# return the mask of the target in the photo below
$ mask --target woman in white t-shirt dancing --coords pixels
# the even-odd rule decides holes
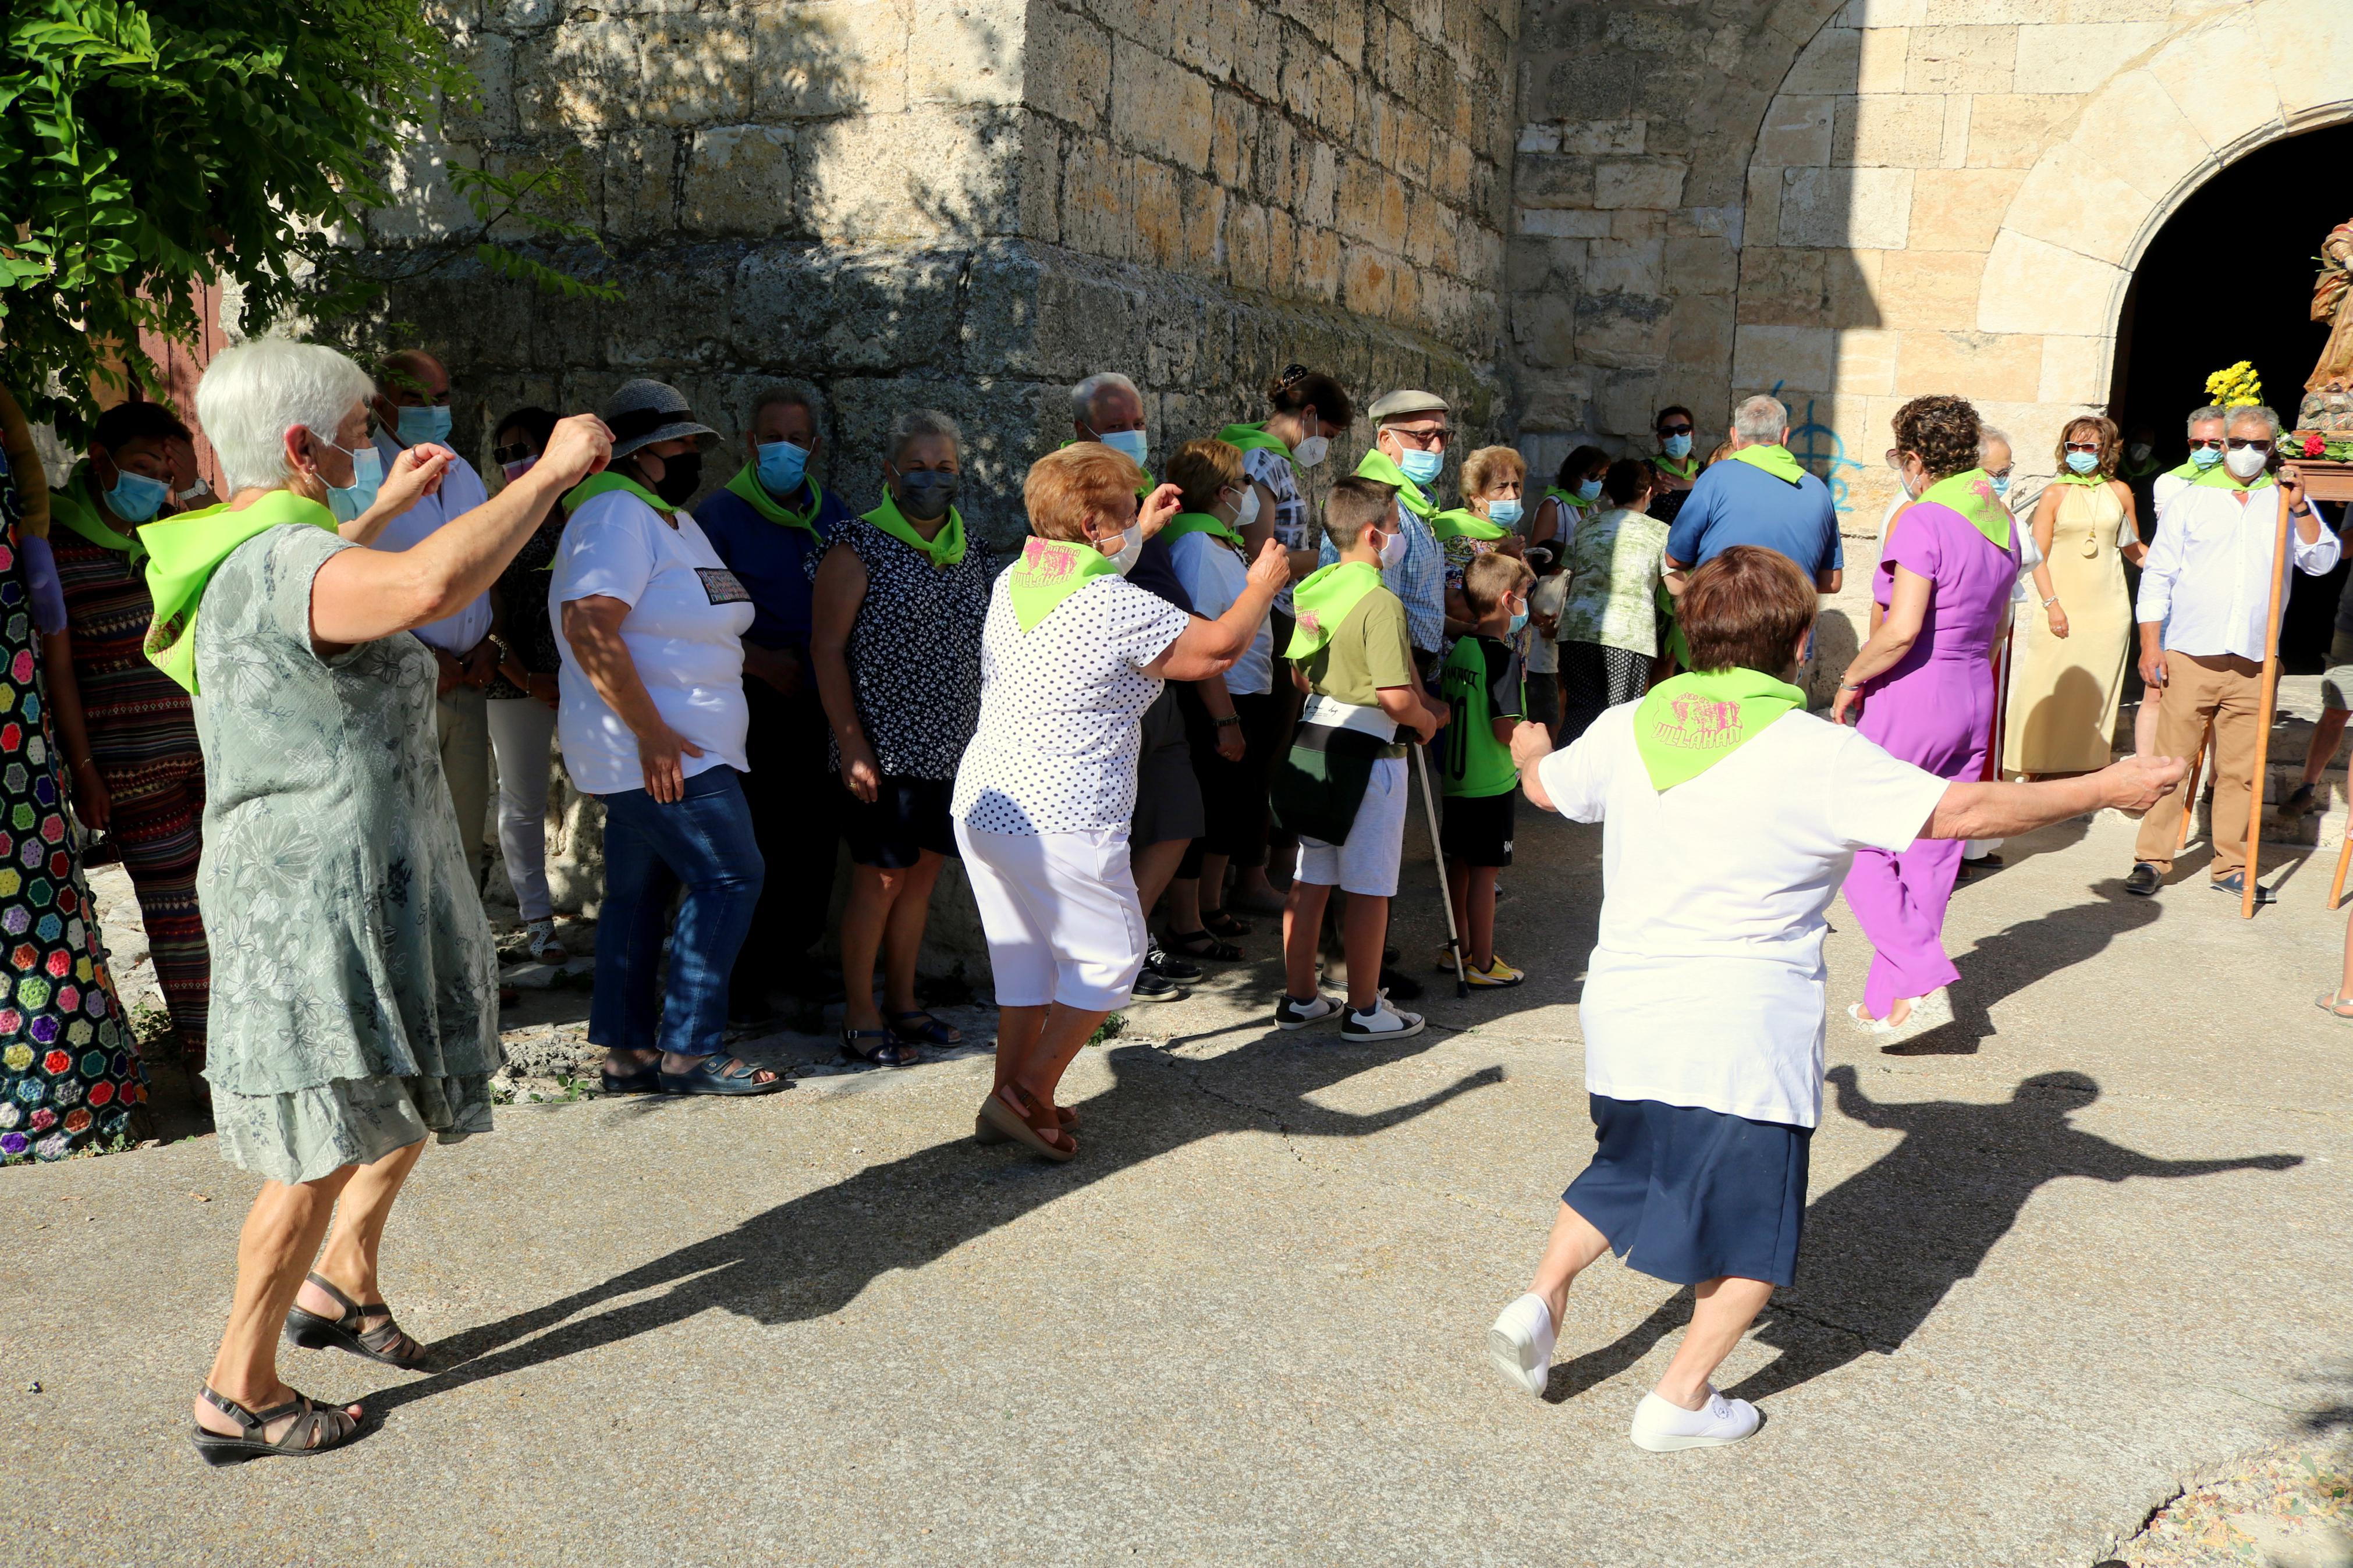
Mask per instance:
[[[576,786],[606,805],[606,889],[600,913],[588,1039],[608,1049],[603,1081],[607,1091],[754,1095],[789,1088],[789,1079],[727,1055],[722,1047],[730,974],[763,884],[764,871],[742,786],[749,715],[741,682],[742,637],[754,619],[751,599],[682,505],[700,487],[702,451],[717,439],[673,387],[640,378],[618,387],[603,413],[615,436],[612,465],[564,497],[569,519],[554,563],[548,600],[560,647],[558,731],[566,766]],[[682,885],[664,996],[655,993],[670,901]]]
[[[1653,1452],[1731,1443],[1757,1428],[1755,1406],[1715,1392],[1708,1380],[1778,1285],[1792,1282],[1804,1212],[1810,1138],[1820,1114],[1824,1034],[1823,916],[1861,847],[1901,853],[1916,839],[2014,835],[2105,806],[2143,811],[2179,781],[2181,761],[2142,756],[2076,779],[2029,784],[1949,783],[1804,710],[1804,693],[1785,681],[1802,660],[1818,609],[1814,584],[1778,552],[1743,546],[1727,550],[1693,574],[1678,611],[1696,668],[1601,714],[1572,746],[1553,753],[1540,726],[1524,724],[1513,745],[1532,803],[1583,822],[1604,821],[1605,900],[1580,1006],[1596,1154],[1567,1189],[1535,1280],[1490,1330],[1490,1353],[1513,1384],[1541,1396],[1571,1280],[1607,1248],[1652,1277],[1695,1287],[1693,1321],[1665,1374],[1634,1413],[1631,1440]]]
[[[1124,567],[1181,508],[1178,487],[1160,485],[1138,509],[1142,470],[1117,450],[1092,441],[1064,447],[1033,465],[1023,493],[1033,532],[1020,561],[994,584],[982,638],[980,721],[958,770],[950,814],[987,940],[999,1014],[995,1084],[975,1128],[985,1142],[1014,1138],[1055,1162],[1075,1154],[1074,1117],[1053,1100],[1062,1072],[1109,1013],[1125,1001],[1145,957],[1147,932],[1127,854],[1142,716],[1167,679],[1198,680],[1223,674],[1250,645],[1289,570],[1285,552],[1270,541],[1252,563],[1244,590],[1217,621],[1190,616],[1124,580]]]

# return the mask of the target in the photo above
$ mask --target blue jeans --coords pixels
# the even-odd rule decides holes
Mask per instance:
[[[643,788],[606,795],[606,890],[599,919],[588,1039],[607,1048],[660,1049],[690,1057],[708,1056],[723,1049],[731,971],[750,926],[763,884],[765,869],[738,772],[723,764],[687,778],[681,801],[659,805]],[[667,994],[657,1006],[656,985],[670,905],[681,884],[685,890],[670,943]]]

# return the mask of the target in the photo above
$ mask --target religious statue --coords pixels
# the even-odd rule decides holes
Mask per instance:
[[[2322,269],[2316,282],[2310,319],[2330,323],[2329,335],[2316,368],[2306,384],[2307,393],[2299,408],[2298,428],[2332,433],[2353,432],[2353,219],[2332,229],[2321,247]]]

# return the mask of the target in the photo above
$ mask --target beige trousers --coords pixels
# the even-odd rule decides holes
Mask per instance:
[[[490,795],[490,747],[486,700],[482,689],[460,686],[438,698],[437,718],[439,755],[458,822],[461,848],[478,888],[485,864],[485,837]]]
[[[2210,720],[2215,728],[2214,790],[2210,817],[2213,853],[2210,874],[2219,881],[2244,868],[2254,752],[2260,723],[2261,663],[2232,656],[2198,657],[2170,650],[2165,655],[2167,680],[2158,711],[2156,754],[2195,760]],[[2145,815],[2137,838],[2136,858],[2169,873],[2182,815],[2189,806],[2188,787],[2166,795]]]

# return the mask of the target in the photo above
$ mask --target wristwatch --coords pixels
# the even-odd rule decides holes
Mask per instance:
[[[1216,727],[1238,726],[1242,722],[1240,715],[1229,715],[1224,717],[1215,718],[1214,722]]]

